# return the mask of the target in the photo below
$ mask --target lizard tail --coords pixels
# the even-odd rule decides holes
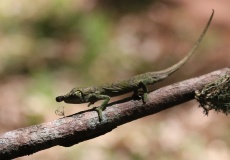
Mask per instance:
[[[194,53],[198,47],[202,40],[209,27],[212,20],[214,14],[214,10],[212,8],[212,13],[207,23],[205,28],[196,42],[194,46],[188,54],[187,56],[186,56],[181,60],[177,63],[170,67],[161,71],[156,72],[153,74],[156,74],[157,73],[159,77],[160,77],[163,79],[175,72],[177,70],[187,62]],[[162,77],[161,76],[162,74]]]

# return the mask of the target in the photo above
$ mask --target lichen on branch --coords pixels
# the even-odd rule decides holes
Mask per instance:
[[[227,72],[226,74],[215,81],[208,84],[200,91],[198,89],[195,93],[195,97],[200,104],[200,105],[204,110],[204,112],[207,116],[210,110],[214,110],[217,112],[221,112],[226,114],[227,116],[230,112],[230,76]]]

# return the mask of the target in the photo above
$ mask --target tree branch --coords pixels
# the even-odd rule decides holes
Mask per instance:
[[[97,112],[91,109],[49,122],[37,125],[19,129],[0,134],[0,159],[10,159],[30,154],[58,145],[68,147],[83,141],[97,137],[111,131],[118,126],[136,119],[153,114],[174,106],[175,105],[194,99],[194,91],[199,90],[207,84],[222,76],[227,72],[230,73],[230,68],[226,68],[198,77],[194,78],[170,85],[154,91],[148,94],[148,99],[147,103],[143,105],[142,101],[140,101],[129,99],[125,99],[109,105],[103,113],[103,118],[102,122],[99,122]]]

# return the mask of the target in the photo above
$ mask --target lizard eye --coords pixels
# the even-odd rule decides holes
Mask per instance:
[[[82,91],[78,90],[76,90],[73,94],[79,97],[80,98],[84,97],[83,96],[83,95]]]

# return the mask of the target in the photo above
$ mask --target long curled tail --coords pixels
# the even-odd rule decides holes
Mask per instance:
[[[212,8],[212,13],[207,23],[205,28],[196,42],[194,46],[187,55],[188,56],[186,56],[181,60],[179,62],[168,68],[157,72],[152,72],[153,74],[153,76],[157,74],[160,78],[160,75],[162,75],[162,79],[164,79],[164,77],[166,77],[172,74],[173,73],[185,64],[190,58],[194,53],[198,47],[207,31],[209,27],[212,20],[214,14],[214,10]]]

